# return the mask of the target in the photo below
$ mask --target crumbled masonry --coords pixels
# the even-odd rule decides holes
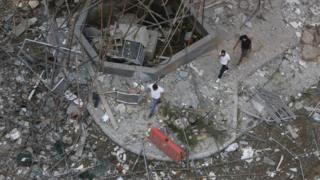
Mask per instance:
[[[0,3],[0,179],[147,179],[204,179],[208,180],[231,179],[320,179],[320,0],[194,0],[190,1],[174,0],[27,0],[6,0]],[[149,84],[156,83],[164,89],[153,116],[149,117],[151,103]],[[241,47],[233,48],[241,35],[248,35],[253,45],[247,55],[241,60]],[[228,68],[217,82],[221,65],[218,57],[222,49],[229,54]]]

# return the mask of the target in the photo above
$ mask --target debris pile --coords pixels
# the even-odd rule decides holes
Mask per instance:
[[[318,83],[319,79],[320,37],[319,29],[320,5],[318,0],[257,1],[253,0],[185,1],[151,1],[151,5],[141,0],[120,1],[114,4],[109,1],[83,0],[65,1],[41,0],[16,1],[0,1],[0,162],[0,179],[185,179],[189,178],[200,179],[310,179],[319,177],[320,96]],[[171,56],[178,52],[178,56],[183,55],[183,60],[191,60],[188,46],[206,34],[227,39],[213,39],[214,49],[231,49],[234,38],[240,31],[254,34],[254,49],[245,63],[237,67],[230,65],[230,71],[220,83],[214,83],[218,72],[214,55],[204,53],[191,63],[180,66],[180,62],[169,68],[171,73],[154,72],[150,66],[163,66],[172,61]],[[155,159],[169,160],[166,155],[145,138],[145,131],[152,126],[157,127],[169,138],[187,151],[188,156],[178,164]],[[165,92],[155,116],[148,118],[150,99],[147,95],[146,84],[156,82],[164,86]],[[273,32],[287,32],[299,38],[281,38],[282,43],[267,44],[280,38]],[[93,57],[82,39],[81,32],[99,54]],[[103,64],[115,62],[119,68],[130,67],[115,73],[115,69],[104,68]],[[83,25],[76,22],[82,19],[86,9],[91,10]],[[286,49],[278,54],[271,46]],[[301,43],[290,48],[287,41],[297,42]],[[274,20],[283,18],[285,23]],[[164,143],[160,147],[167,151]],[[231,59],[237,59],[235,52]],[[198,14],[190,18],[192,12]],[[127,76],[116,76],[117,73]]]

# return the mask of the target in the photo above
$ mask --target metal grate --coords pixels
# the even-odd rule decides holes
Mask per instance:
[[[144,48],[142,44],[141,43],[127,40],[124,40],[122,46],[115,46],[114,52],[112,56],[112,58],[119,59],[124,59],[130,63],[141,65],[143,64],[144,60]]]
[[[127,104],[139,104],[139,103],[142,99],[142,94],[130,94],[123,92],[121,92],[117,91],[116,94],[116,101],[119,102]]]
[[[68,88],[69,88],[70,84],[70,82],[64,78],[62,78],[52,89],[51,91],[56,94],[63,95]]]
[[[281,99],[278,95],[268,91],[264,89],[260,89],[255,92],[254,99],[259,102],[264,104],[265,113],[262,115],[266,121],[271,122],[275,122],[279,123],[282,121],[288,121],[296,118],[296,116],[290,109]]]

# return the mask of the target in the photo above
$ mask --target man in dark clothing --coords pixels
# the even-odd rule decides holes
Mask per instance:
[[[241,35],[237,42],[236,43],[233,49],[235,50],[239,43],[240,41],[241,43],[241,55],[239,60],[237,64],[238,65],[239,65],[244,57],[246,57],[251,49],[251,42],[250,38],[246,35]]]

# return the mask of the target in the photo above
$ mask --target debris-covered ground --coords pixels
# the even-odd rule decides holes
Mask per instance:
[[[0,4],[0,130],[0,179],[174,179],[320,179],[320,86],[319,82],[320,34],[320,2],[316,0],[261,0],[257,1],[243,0],[207,1],[202,8],[204,26],[209,33],[216,35],[213,41],[215,48],[192,62],[163,77],[159,82],[167,90],[156,116],[151,119],[146,119],[150,103],[145,96],[139,105],[126,105],[115,100],[114,91],[132,89],[132,84],[136,79],[100,73],[92,75],[86,64],[90,63],[90,58],[79,52],[84,51],[74,35],[74,26],[86,1],[40,0],[2,0]],[[186,159],[180,164],[147,158],[143,149],[134,154],[121,147],[108,137],[90,111],[91,104],[97,103],[106,108],[107,103],[125,135],[125,142],[145,142],[148,146],[152,144],[144,139],[148,127],[154,124],[167,127],[167,134],[189,151],[199,152],[212,150],[210,144],[218,140],[232,139],[223,150],[217,148],[216,153],[199,160]],[[231,52],[234,41],[242,32],[253,36],[254,45],[252,54],[239,66],[235,65],[239,51],[233,52],[230,70],[220,84],[215,82],[219,66],[214,60],[219,50],[223,48]],[[265,110],[273,97],[281,98],[281,110],[290,113],[278,121],[270,121],[270,111]],[[268,90],[270,99],[265,99],[258,93],[260,88]],[[110,125],[110,117],[106,114],[100,120],[103,125]],[[107,101],[97,102],[97,96],[104,93]],[[189,120],[200,116],[202,121],[195,124]],[[96,82],[103,84],[101,89],[97,88]],[[205,141],[213,136],[215,141]],[[111,8],[109,1],[103,1]],[[136,87],[145,89],[137,83]],[[96,5],[100,1],[91,1]]]

